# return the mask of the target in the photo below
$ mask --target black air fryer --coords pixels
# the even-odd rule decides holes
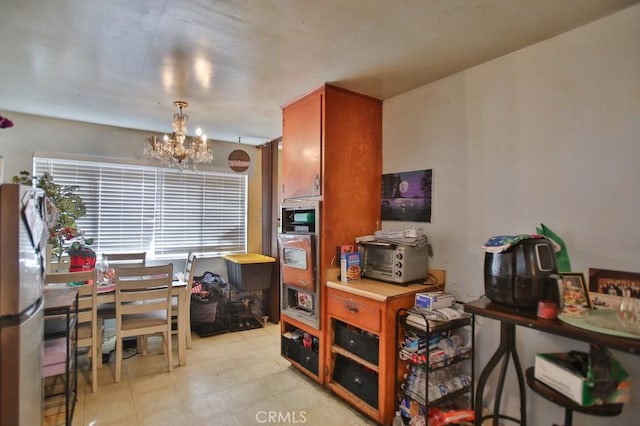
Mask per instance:
[[[532,238],[522,240],[500,253],[485,252],[484,271],[485,293],[492,301],[521,308],[536,308],[539,300],[544,299],[558,300],[556,259],[551,242],[545,238]]]

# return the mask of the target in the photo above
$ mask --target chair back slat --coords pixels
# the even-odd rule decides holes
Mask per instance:
[[[133,253],[102,253],[102,259],[106,258],[108,263],[110,267],[115,267],[121,265],[137,265],[144,266],[146,263],[146,252],[137,252]]]
[[[116,307],[116,321],[123,321],[129,315],[164,311],[165,315],[171,311],[171,300],[173,268],[170,264],[159,266],[128,266],[116,267],[115,271],[116,285],[115,295]]]
[[[97,271],[95,269],[88,271],[67,272],[53,273],[46,273],[44,281],[45,285],[56,284],[85,283],[84,285],[77,285],[76,288],[78,291],[78,323],[81,324],[97,321]]]

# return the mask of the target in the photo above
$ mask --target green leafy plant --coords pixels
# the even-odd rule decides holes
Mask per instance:
[[[36,187],[42,189],[49,202],[57,209],[58,213],[57,219],[54,227],[49,229],[49,242],[53,247],[53,254],[59,257],[62,255],[65,241],[69,239],[70,230],[77,230],[76,220],[86,215],[86,207],[81,197],[75,192],[80,188],[76,185],[60,185],[55,183],[52,175],[47,172],[40,176],[31,176],[30,172],[26,171],[21,171],[19,175],[12,177],[12,182]],[[88,240],[86,240],[87,245],[92,243]]]

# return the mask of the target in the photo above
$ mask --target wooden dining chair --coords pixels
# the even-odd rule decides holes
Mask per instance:
[[[103,262],[105,259],[111,269],[120,266],[146,266],[146,252],[130,252],[128,253],[102,253]],[[99,331],[101,335],[101,338],[104,338],[104,320],[115,318],[115,303],[105,303],[98,306],[98,311]],[[103,365],[101,358],[99,366]],[[102,352],[101,346],[99,351]]]
[[[184,307],[184,324],[186,336],[186,347],[191,349],[192,345],[190,309],[191,292],[193,284],[195,268],[196,256],[193,252],[189,252],[186,261],[182,278],[187,284],[184,290],[186,293],[186,303]],[[179,297],[174,296],[172,300],[172,321],[177,323],[178,319],[179,304]],[[177,324],[177,328],[176,332],[179,330],[180,324]]]
[[[100,334],[97,330],[97,274],[95,269],[90,271],[47,273],[44,280],[45,285],[58,284],[67,284],[72,283],[77,284],[78,296],[77,335],[77,348],[88,348],[91,365],[91,380],[92,392],[97,392],[98,378],[97,370],[100,360],[98,350],[100,346],[98,341]]]
[[[115,372],[115,383],[120,382],[121,377],[123,354],[123,338],[130,337],[145,337],[160,334],[163,339],[164,348],[167,358],[168,371],[172,371],[171,316],[173,268],[172,264],[158,266],[140,266],[116,267],[115,275],[116,349]]]

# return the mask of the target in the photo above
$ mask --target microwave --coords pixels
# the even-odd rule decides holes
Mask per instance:
[[[399,284],[407,284],[425,279],[428,275],[428,265],[429,245],[414,246],[376,241],[359,242],[359,249],[362,259],[363,276],[369,278]]]

